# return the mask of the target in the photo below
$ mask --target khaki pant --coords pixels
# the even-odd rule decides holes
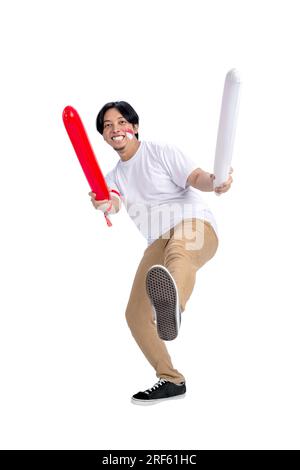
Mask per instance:
[[[185,379],[183,375],[173,367],[172,362],[164,341],[159,338],[154,320],[152,307],[145,286],[146,274],[150,267],[156,264],[164,265],[169,271],[176,282],[179,298],[181,311],[183,312],[194,287],[197,270],[213,257],[217,250],[218,244],[218,239],[212,226],[206,221],[198,219],[186,219],[156,240],[146,249],[137,270],[130,295],[126,311],[126,318],[132,334],[143,353],[155,370],[158,378],[163,378],[175,383],[179,383]]]

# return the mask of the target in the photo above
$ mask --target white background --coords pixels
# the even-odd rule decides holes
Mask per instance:
[[[48,1],[13,1],[0,3],[1,78],[0,101],[1,162],[0,187],[1,218],[0,447],[10,449],[300,449],[299,317],[299,189],[299,19],[296,1],[195,1],[191,0],[113,1],[72,0]],[[95,127],[96,115],[106,101],[127,100],[140,114],[140,139],[167,141],[192,155],[206,171],[212,171],[220,107],[225,73],[235,66],[244,78],[233,165],[235,179],[231,191],[220,197],[207,193],[203,197],[216,215],[221,243],[216,257],[199,272],[195,289],[185,312],[179,338],[168,346],[175,366],[186,375],[188,392],[185,399],[145,408],[130,404],[130,395],[153,385],[157,379],[131,336],[123,316],[135,271],[146,245],[124,210],[113,219],[113,228],[107,228],[102,215],[93,209],[87,194],[89,190],[63,126],[61,115],[65,105],[73,105],[80,113],[104,173],[114,166],[119,158],[103,142]]]

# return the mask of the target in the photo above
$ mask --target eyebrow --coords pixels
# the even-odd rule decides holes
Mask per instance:
[[[121,116],[116,119],[123,119],[127,120],[122,116]],[[110,120],[104,120],[103,122],[105,123],[106,122],[113,122]]]

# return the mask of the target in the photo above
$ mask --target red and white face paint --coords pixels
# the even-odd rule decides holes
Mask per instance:
[[[126,135],[129,140],[132,140],[134,136],[133,130],[131,129],[127,129],[129,128],[125,129],[125,131]]]

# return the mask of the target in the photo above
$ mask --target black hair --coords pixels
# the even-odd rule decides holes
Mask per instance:
[[[115,102],[110,102],[104,105],[98,114],[96,121],[96,127],[99,133],[103,136],[104,120],[104,115],[106,111],[112,108],[116,108],[127,121],[132,124],[139,124],[139,116],[130,104],[124,101],[117,101]],[[135,135],[138,140],[138,132]]]

